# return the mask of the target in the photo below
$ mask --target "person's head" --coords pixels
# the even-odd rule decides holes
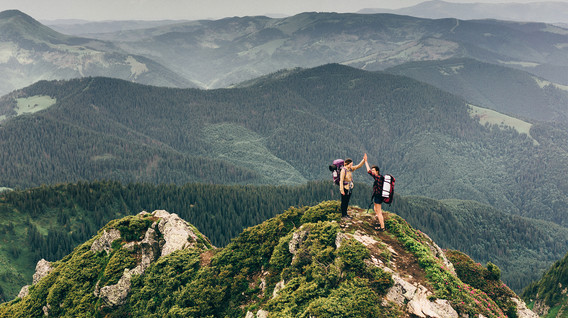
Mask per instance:
[[[380,173],[379,167],[377,165],[373,165],[371,168],[371,173],[375,175],[379,175]]]
[[[352,159],[348,158],[344,161],[344,166],[346,167],[350,167],[348,166],[352,165],[353,161]]]

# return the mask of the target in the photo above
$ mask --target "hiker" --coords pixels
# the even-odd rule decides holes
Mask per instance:
[[[365,163],[368,173],[374,178],[373,189],[373,193],[374,209],[375,213],[380,225],[379,227],[375,227],[375,229],[381,231],[385,231],[384,218],[383,219],[382,208],[383,198],[381,192],[382,192],[383,176],[380,175],[380,171],[378,166],[374,165],[370,167],[366,159]]]
[[[341,209],[342,217],[351,217],[347,214],[347,210],[353,187],[353,181],[352,172],[362,167],[367,157],[366,152],[361,162],[357,165],[353,167],[353,160],[349,158],[345,160],[344,167],[341,169],[339,186],[341,195]]]

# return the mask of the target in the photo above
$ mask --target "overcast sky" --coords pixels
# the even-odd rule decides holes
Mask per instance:
[[[364,8],[382,8],[393,9],[415,5],[424,0],[0,0],[0,11],[12,9],[17,9],[31,16],[37,20],[72,19],[78,19],[98,21],[105,20],[151,20],[174,19],[216,19],[225,17],[257,15],[290,15],[307,11],[330,12],[356,12]],[[540,0],[444,0],[448,2],[470,3],[477,2],[493,3],[514,2],[521,3],[536,2]],[[568,2],[568,0],[553,0],[561,2]]]

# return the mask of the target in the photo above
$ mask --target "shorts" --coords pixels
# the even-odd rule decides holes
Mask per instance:
[[[383,202],[383,197],[379,195],[377,195],[373,197],[373,200],[375,204],[382,204]]]

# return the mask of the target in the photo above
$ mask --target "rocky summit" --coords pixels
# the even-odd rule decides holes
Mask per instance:
[[[246,229],[225,248],[216,248],[194,227],[175,214],[160,210],[150,213],[146,212],[110,222],[93,237],[61,260],[53,262],[42,260],[38,262],[32,285],[24,287],[16,299],[0,306],[0,317],[62,317],[93,316],[120,317],[126,316],[145,317],[451,317],[537,317],[516,294],[500,281],[500,269],[491,263],[484,267],[459,251],[443,250],[425,234],[416,230],[397,214],[385,212],[386,231],[376,231],[374,212],[354,207],[349,208],[350,218],[341,218],[338,201],[326,201],[315,206],[290,209],[259,225]]]

